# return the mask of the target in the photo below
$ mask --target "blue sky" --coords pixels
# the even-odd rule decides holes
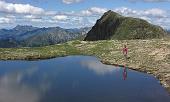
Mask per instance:
[[[102,14],[108,10],[111,10],[119,13],[125,16],[135,17],[144,19],[153,24],[159,25],[166,29],[170,29],[170,0],[0,0],[0,28],[10,28],[14,27],[19,24],[22,25],[30,25],[39,27],[43,27],[58,26],[66,28],[77,28],[87,26],[92,26],[94,25],[96,20],[100,18]]]

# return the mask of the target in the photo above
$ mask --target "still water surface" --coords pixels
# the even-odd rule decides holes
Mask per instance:
[[[102,64],[98,59],[94,57],[84,56],[67,56],[69,57],[58,58],[46,60],[36,61],[0,61],[0,102],[170,102],[170,97],[167,92],[159,83],[159,81],[150,75],[130,70],[123,68],[106,65]]]

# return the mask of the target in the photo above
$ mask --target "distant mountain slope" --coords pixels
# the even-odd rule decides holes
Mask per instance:
[[[14,28],[9,30],[5,29],[0,29],[0,39],[5,39],[12,38],[16,38],[16,36],[19,36],[24,33],[38,29],[37,27],[29,26],[24,26],[18,25]]]
[[[77,38],[81,36],[86,35],[86,34],[89,30],[89,28],[73,29],[65,29],[58,27],[53,27],[51,28],[44,28],[38,29],[34,32],[27,32],[26,36],[27,35],[35,35],[27,38],[25,39],[24,35],[20,38],[24,39],[24,45],[27,46],[42,46],[54,44],[66,42]]]
[[[151,24],[144,20],[136,18],[129,17],[125,17],[121,15],[110,10],[111,11],[106,12],[96,23],[89,32],[86,37],[85,40],[93,41],[94,40],[99,40],[116,39],[141,39],[156,38],[160,38],[166,35],[166,33],[161,27],[154,25]]]
[[[58,27],[40,28],[29,26],[21,26],[19,25],[14,28],[9,30],[3,29],[0,30],[0,47],[33,47],[49,45],[53,44],[62,43],[71,40],[76,39],[80,37],[84,36],[88,33],[87,32],[92,28],[88,27],[77,29],[65,29]]]

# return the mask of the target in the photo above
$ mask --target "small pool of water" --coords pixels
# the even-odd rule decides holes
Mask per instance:
[[[170,102],[170,97],[166,90],[160,85],[158,80],[151,75],[130,70],[123,68],[107,65],[102,64],[97,58],[88,56],[67,56],[69,57],[58,58],[46,60],[36,61],[0,61],[0,102]]]

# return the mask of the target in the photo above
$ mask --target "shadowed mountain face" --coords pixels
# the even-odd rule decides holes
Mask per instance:
[[[110,10],[111,11],[106,12],[96,23],[88,33],[85,39],[83,40],[92,41],[99,40],[116,39],[143,39],[156,38],[160,38],[166,35],[168,33],[161,28],[161,27],[154,25],[151,24],[144,20],[136,18],[129,17],[125,17],[121,15]]]
[[[4,39],[5,40],[15,38],[17,36],[19,36],[27,32],[37,30],[35,29],[39,29],[37,27],[29,26],[24,26],[18,25],[14,28],[9,30],[5,29],[0,29],[0,40]]]
[[[40,28],[29,26],[21,26],[19,25],[14,28],[9,30],[4,29],[0,29],[0,47],[31,47],[44,46],[53,44],[62,43],[70,40],[82,38],[84,39],[85,36],[90,29],[90,27],[88,27],[77,29],[65,29],[58,27]]]

